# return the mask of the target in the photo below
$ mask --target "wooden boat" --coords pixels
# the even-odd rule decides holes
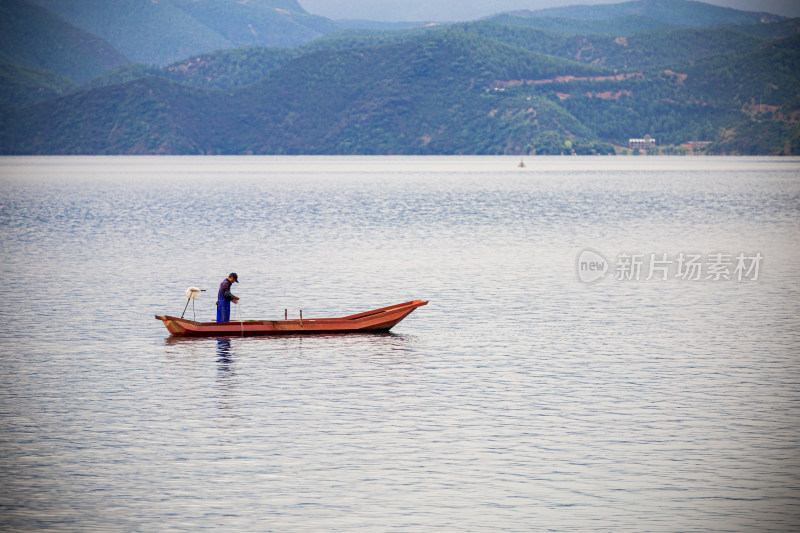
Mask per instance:
[[[300,319],[282,320],[250,320],[223,322],[198,322],[182,318],[155,315],[155,318],[162,321],[171,334],[175,336],[215,336],[219,337],[300,334],[368,333],[387,332],[416,308],[427,304],[427,301],[416,300],[339,318],[302,319],[302,312]]]

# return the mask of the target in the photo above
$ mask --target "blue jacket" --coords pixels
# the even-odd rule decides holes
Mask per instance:
[[[224,300],[229,301],[236,297],[232,294],[230,289],[232,284],[226,277],[221,284],[219,289],[218,296],[218,304]]]

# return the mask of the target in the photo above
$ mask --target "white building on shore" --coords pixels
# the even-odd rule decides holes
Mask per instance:
[[[651,138],[629,138],[629,148],[634,149],[638,148],[648,151],[656,147],[656,143],[655,139]]]

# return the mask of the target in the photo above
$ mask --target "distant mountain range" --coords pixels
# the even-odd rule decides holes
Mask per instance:
[[[800,20],[679,0],[638,0],[626,3],[504,13],[474,22],[450,24],[335,21],[306,13],[296,0],[0,0],[0,153],[8,154],[468,154],[615,153],[628,147],[628,138],[650,136],[668,153],[683,153],[683,144],[713,153],[800,154]]]

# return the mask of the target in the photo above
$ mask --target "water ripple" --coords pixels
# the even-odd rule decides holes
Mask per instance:
[[[519,172],[510,158],[1,158],[0,241],[4,279],[0,339],[0,524],[4,530],[155,531],[791,531],[800,528],[800,377],[799,176],[796,158],[538,158]],[[281,318],[286,308],[292,316],[335,316],[415,298],[430,299],[388,335],[201,339],[170,339],[153,314],[181,312],[189,284],[207,289],[194,311],[200,320],[213,318],[215,285],[232,269],[240,274],[243,318]],[[762,277],[754,282],[615,281],[583,285],[575,275],[575,255],[586,246],[611,254],[622,252],[760,252],[766,257]]]

